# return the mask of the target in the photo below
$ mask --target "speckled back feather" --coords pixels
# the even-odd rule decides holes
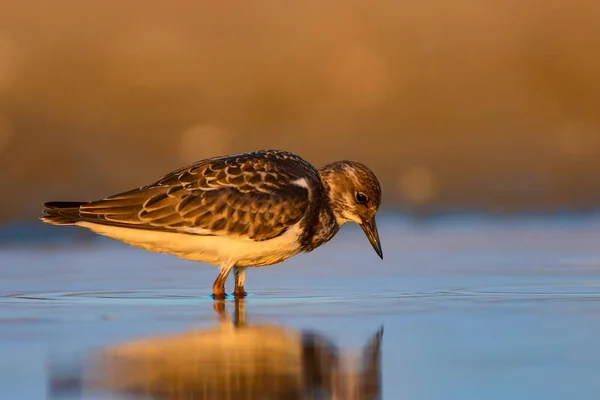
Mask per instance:
[[[293,182],[305,178],[308,187],[321,184],[317,170],[301,158],[291,153],[275,150],[263,150],[257,152],[206,159],[169,173],[153,184],[80,205],[76,210],[78,220],[143,229],[153,229],[203,235],[230,235],[259,241],[276,237],[301,220],[310,207],[308,188]]]

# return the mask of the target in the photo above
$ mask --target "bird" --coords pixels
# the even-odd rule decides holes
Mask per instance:
[[[279,263],[302,252],[308,253],[332,239],[344,224],[352,222],[360,226],[378,256],[383,259],[382,247],[375,218],[381,203],[381,186],[373,171],[361,162],[348,160],[332,162],[318,169],[299,155],[283,150],[267,149],[202,159],[170,172],[151,184],[89,202],[71,201],[52,201],[44,203],[42,221],[54,225],[74,225],[146,250],[174,255],[184,259],[209,263],[219,267],[219,273],[213,284],[212,297],[216,300],[226,298],[225,283],[232,269],[235,277],[234,297],[244,298],[247,294],[244,286],[246,268],[268,266]]]

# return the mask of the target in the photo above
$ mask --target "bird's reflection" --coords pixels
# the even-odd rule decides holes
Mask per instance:
[[[64,374],[55,374],[50,383],[51,398],[65,398],[58,395],[69,391],[73,396],[75,387],[78,398],[86,398],[86,393],[109,394],[109,398],[142,399],[213,399],[217,400],[240,399],[324,399],[348,400],[355,399],[380,399],[380,352],[383,329],[372,336],[354,362],[349,362],[335,344],[320,334],[275,325],[246,323],[245,303],[243,299],[236,299],[233,319],[228,316],[224,302],[216,302],[215,307],[220,323],[217,327],[191,331],[172,336],[147,338],[101,350],[85,360],[78,368],[77,377],[65,378]]]

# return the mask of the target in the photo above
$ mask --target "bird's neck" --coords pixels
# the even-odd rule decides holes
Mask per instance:
[[[330,240],[340,230],[340,225],[331,206],[330,195],[330,184],[323,179],[322,170],[319,170],[320,180],[318,187],[312,190],[311,199],[312,206],[308,216],[305,221],[306,226],[305,231],[306,235],[301,239],[302,245],[304,251],[311,251],[317,247]]]
[[[325,200],[321,206],[315,228],[314,234],[312,240],[314,247],[317,247],[333,238],[334,235],[339,231],[340,227],[327,199],[323,199]]]
[[[344,166],[340,163],[334,163],[323,167],[318,171],[327,197],[327,202],[332,214],[336,221],[337,225],[341,226],[349,221],[343,214],[343,203],[340,201],[343,197],[343,192],[346,188],[339,186],[339,170]]]

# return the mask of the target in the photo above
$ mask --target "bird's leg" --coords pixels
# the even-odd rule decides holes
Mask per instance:
[[[216,300],[224,300],[226,295],[225,290],[225,283],[232,267],[230,264],[225,266],[221,266],[219,274],[213,284],[213,298]]]
[[[245,272],[246,268],[245,267],[241,267],[235,266],[234,269],[235,281],[235,285],[234,294],[236,298],[244,298],[247,294],[245,291],[244,287],[245,277]]]

